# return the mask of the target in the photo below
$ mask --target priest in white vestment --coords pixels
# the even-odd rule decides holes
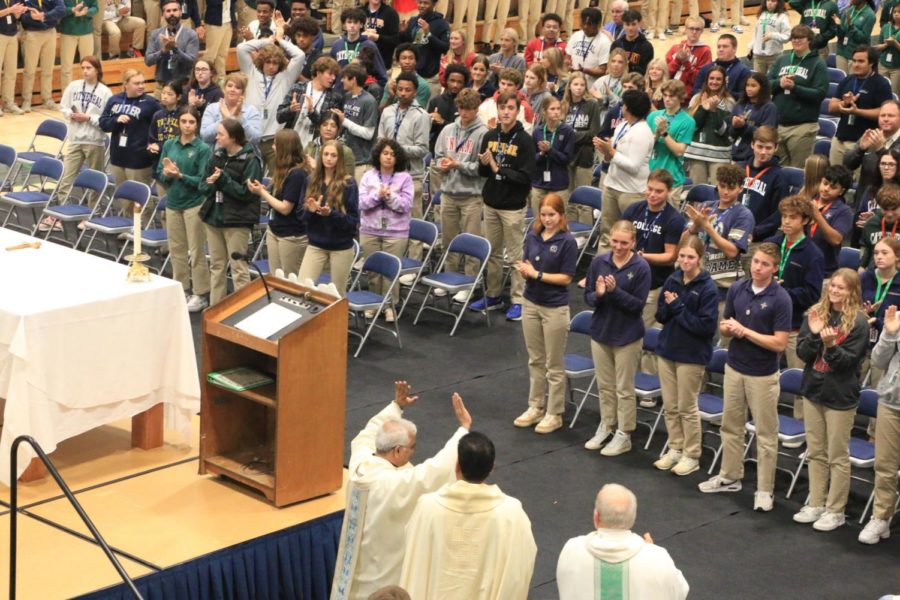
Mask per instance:
[[[457,443],[471,426],[471,418],[458,394],[453,395],[452,404],[460,426],[437,455],[414,467],[410,462],[416,447],[416,429],[414,424],[402,418],[403,410],[416,401],[417,396],[409,396],[409,385],[403,380],[395,383],[395,400],[370,420],[352,442],[346,508],[331,595],[332,600],[363,600],[382,587],[398,582],[403,559],[405,527],[421,495],[434,491],[455,478]]]
[[[484,483],[494,467],[494,447],[491,441],[482,433],[470,432],[459,441],[458,452],[457,480],[435,492],[421,497],[406,530],[406,549],[400,584],[414,600],[523,600],[527,598],[537,550],[529,519],[518,500],[504,494],[498,486]]]
[[[560,600],[596,600],[600,598],[640,600],[681,600],[687,597],[689,585],[665,549],[652,543],[649,533],[642,537],[630,531],[636,519],[637,501],[632,491],[618,484],[606,484],[597,495],[593,517],[596,530],[590,534],[569,539],[559,556],[557,568],[557,583]]]

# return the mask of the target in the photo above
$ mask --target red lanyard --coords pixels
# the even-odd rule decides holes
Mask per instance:
[[[885,225],[885,218],[883,217],[881,221],[881,236],[883,240],[886,232]],[[896,237],[897,228],[900,221],[895,221],[892,228],[891,235],[892,237]]]
[[[819,207],[819,212],[824,218],[831,206],[832,206],[833,202],[829,202],[828,204],[823,207]],[[810,226],[810,237],[814,236],[818,226],[818,222],[813,222]]]
[[[763,175],[772,167],[767,167],[755,175],[748,183],[746,181],[744,187],[749,191],[755,181],[759,179]],[[750,163],[746,167],[746,177],[750,178]]]

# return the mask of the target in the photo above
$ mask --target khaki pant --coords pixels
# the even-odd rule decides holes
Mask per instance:
[[[153,176],[153,171],[151,167],[140,169],[125,168],[113,165],[109,165],[109,171],[113,176],[117,185],[129,180],[144,183],[149,186],[151,185]],[[149,224],[148,222],[155,200],[150,199],[143,210],[142,221],[145,227]],[[117,205],[117,209],[130,215],[130,211],[129,202],[120,200]]]
[[[483,28],[482,41],[494,44],[499,44],[501,35],[508,18],[510,7],[510,0],[486,0],[484,15],[485,27]],[[528,35],[526,39],[530,39],[532,35]]]
[[[498,210],[485,205],[483,209],[483,215],[484,235],[492,247],[487,270],[487,296],[492,297],[499,297],[502,292],[504,257],[504,246],[508,261],[512,264],[522,260],[524,238],[523,234],[525,209],[511,210]],[[511,275],[510,304],[521,304],[524,287],[524,280],[517,270],[513,269]]]
[[[610,188],[604,186],[603,193],[603,198],[601,212],[601,237],[598,248],[598,253],[603,253],[609,251],[609,231],[615,223],[622,218],[622,214],[628,206],[643,199],[643,194],[624,192]]]
[[[566,380],[564,359],[570,316],[569,306],[551,307],[543,306],[524,299],[522,328],[529,359],[528,363],[530,379],[529,406],[541,409],[545,409],[545,393],[547,394],[546,411],[552,415],[561,415],[565,412]]]
[[[441,199],[441,221],[442,227],[441,236],[443,248],[448,248],[452,239],[461,233],[468,233],[480,236],[483,234],[481,221],[483,209],[483,202],[481,196],[461,197],[454,197],[442,194]],[[479,260],[469,257],[465,259],[464,272],[467,276],[473,277],[477,274],[479,266]],[[457,253],[448,256],[445,266],[446,271],[459,271],[459,263],[462,257]]]
[[[239,27],[247,27],[249,23],[256,19],[256,11],[245,3],[243,0],[236,0],[236,4]],[[341,27],[340,14],[343,9],[341,5],[341,0],[333,3],[334,12],[332,16],[332,27],[339,35],[341,32]],[[350,4],[347,1],[343,4]]]
[[[659,326],[655,319],[655,314],[657,309],[659,296],[662,290],[662,285],[661,287],[649,291],[642,314],[642,319],[646,329]],[[655,354],[651,352],[642,352],[641,361],[641,371],[654,375],[657,375],[657,362]]]
[[[589,167],[577,167],[571,164],[569,167],[569,197],[577,187],[584,186],[590,186],[593,175],[593,168]],[[570,205],[566,201],[567,211],[567,217],[570,221],[588,224],[592,224],[594,221],[592,208],[582,205]],[[564,200],[568,201],[568,197]]]
[[[342,297],[346,296],[346,288],[354,257],[354,250],[350,248],[343,250],[326,250],[309,244],[302,260],[298,277],[301,280],[309,279],[315,282],[323,271],[326,263],[330,264],[330,271],[331,279]]]
[[[900,68],[896,69],[887,69],[881,68],[881,74],[889,80],[891,84],[892,91],[896,94],[900,94]]]
[[[636,427],[635,375],[642,346],[642,338],[624,346],[614,347],[591,340],[591,350],[598,386],[601,420],[608,427],[612,428],[616,425],[619,430],[630,434]]]
[[[215,304],[227,296],[227,284],[226,269],[230,264],[234,289],[236,291],[250,282],[250,277],[248,263],[242,260],[233,260],[229,257],[234,253],[246,254],[249,243],[249,229],[244,227],[215,227],[205,223],[210,259],[211,292],[210,303]]]
[[[39,63],[41,70],[41,87],[40,92],[43,102],[52,101],[52,80],[56,50],[56,29],[51,29],[42,31],[24,31],[23,38],[24,69],[22,83],[22,90],[23,102],[30,105],[32,100],[35,75]]]
[[[522,35],[521,40],[530,40],[534,37],[536,25],[541,15],[542,4],[541,0],[518,0],[519,25]]]
[[[170,255],[173,271],[173,278],[181,284],[185,292],[191,292],[195,295],[204,295],[210,293],[210,272],[204,249],[206,242],[206,229],[199,215],[202,204],[195,207],[184,209],[166,208],[166,228]]]
[[[475,40],[476,26],[478,18],[478,8],[480,4],[478,0],[455,0],[454,3],[452,31],[462,30],[464,29],[468,43],[467,53],[473,48],[473,44]],[[437,10],[446,16],[446,11]],[[443,4],[448,4],[447,0],[442,0]],[[520,23],[523,19],[520,15]]]
[[[725,3],[725,0],[711,0],[710,5],[712,14],[711,19],[712,23],[717,23],[721,25],[726,25],[725,13],[728,7]],[[730,5],[731,13],[731,17],[734,25],[739,25],[743,18],[742,3],[738,0],[731,0]]]
[[[60,35],[60,53],[61,89],[64,91],[72,79],[72,71],[77,47],[80,60],[92,54],[93,46],[93,37],[91,33],[79,36],[65,35]]]
[[[105,147],[98,145],[68,143],[65,148],[63,160],[64,169],[59,188],[61,199],[67,199],[73,184],[83,165],[103,173],[105,169]],[[96,198],[92,197],[90,203],[92,207],[96,203]]]
[[[796,350],[799,331],[790,331],[788,338],[788,343],[784,353],[788,368],[796,368],[803,369],[805,364],[797,355]],[[798,395],[794,399],[793,418],[800,420],[804,419],[804,398]]]
[[[900,466],[900,411],[888,407],[881,403],[878,407],[877,417],[878,425],[876,430],[875,451],[875,475],[873,516],[880,519],[890,520],[894,513],[897,494],[897,473]]]
[[[258,145],[258,149],[263,161],[264,169],[266,173],[274,173],[275,150],[274,149],[274,137],[261,140]],[[361,179],[356,176],[357,183]]]
[[[530,205],[534,219],[539,219],[540,209],[540,204],[546,196],[552,193],[557,194],[563,201],[566,211],[567,219],[570,213],[568,203],[570,192],[568,189],[562,190],[549,190],[533,187],[529,199]]]
[[[687,173],[694,185],[701,184],[705,184],[716,185],[716,174],[718,170],[724,163],[710,162],[693,159],[690,159]],[[674,204],[674,199],[672,204],[678,208],[679,204]]]
[[[142,4],[144,9],[144,18],[149,30],[152,31],[165,25],[162,19],[160,3],[154,0],[144,0]]]
[[[698,397],[703,381],[705,370],[704,365],[685,363],[679,363],[658,357],[658,369],[662,393],[664,417],[668,434],[668,445],[671,449],[683,452],[686,457],[699,459],[701,455],[701,423],[698,406]]]
[[[729,480],[741,480],[744,474],[743,456],[748,407],[751,412],[756,428],[756,445],[758,458],[757,473],[757,491],[773,493],[777,462],[778,438],[778,422],[777,403],[780,389],[778,372],[764,376],[743,375],[726,364],[724,382],[724,407],[720,431],[723,449],[720,476]]]
[[[269,229],[266,233],[266,245],[270,272],[274,274],[277,269],[281,269],[286,276],[292,273],[296,275],[299,271],[308,243],[308,236],[277,236]]]
[[[670,8],[671,0],[641,0],[641,7],[640,11],[643,16],[642,24],[644,29],[652,33],[656,31],[660,33],[664,32],[669,23]]]
[[[361,234],[360,239],[361,252],[363,257],[367,257],[378,251],[382,251],[397,257],[401,259],[406,251],[409,240],[405,238],[386,237]],[[386,293],[390,282],[387,278],[380,275],[372,274],[369,277],[369,291],[382,295]],[[400,298],[400,287],[399,282],[392,290],[393,305],[398,306]]]
[[[218,80],[221,84],[226,74],[225,63],[227,54],[232,37],[232,27],[231,23],[227,23],[221,26],[211,25],[206,25],[205,34],[206,48],[202,57],[208,61],[212,61],[217,74]]]
[[[808,464],[809,490],[809,505],[816,507],[824,506],[828,512],[843,514],[846,505],[850,487],[850,474],[849,441],[856,410],[834,410],[806,399],[804,408]]]
[[[680,25],[683,12],[683,2],[680,0],[672,0],[670,8],[670,23],[676,27]],[[689,16],[696,18],[700,18],[699,0],[688,0]]]
[[[843,158],[846,152],[848,152],[855,145],[856,141],[840,141],[835,137],[830,140],[831,142],[829,158],[830,165],[839,165],[843,164]]]
[[[0,97],[6,105],[10,105],[14,104],[15,96],[15,89],[18,49],[18,38],[14,36],[0,35],[0,67],[2,67],[2,84],[0,84]]]
[[[778,125],[779,144],[777,154],[781,159],[781,165],[800,168],[804,168],[806,158],[812,155],[816,135],[818,131],[818,122],[788,126],[784,125]]]
[[[108,48],[111,59],[119,56],[121,45],[121,34],[124,32],[132,32],[132,48],[140,49],[144,49],[147,28],[144,20],[137,17],[129,16],[125,16],[117,23],[110,21],[104,21],[102,27],[103,33],[108,34],[109,42]]]
[[[754,54],[753,59],[753,70],[766,75],[770,69],[781,55],[782,54],[766,55],[758,55]]]

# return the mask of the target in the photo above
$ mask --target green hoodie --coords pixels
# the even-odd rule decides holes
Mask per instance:
[[[859,9],[851,5],[846,8],[837,31],[837,55],[850,60],[853,52],[858,46],[871,44],[871,39],[876,17],[875,13],[865,1]]]
[[[839,10],[835,2],[828,0],[817,2],[810,0],[791,0],[788,5],[801,14],[800,23],[810,26],[813,30],[815,37],[811,45],[812,50],[818,50],[826,47],[829,41],[837,35],[838,26],[834,20],[834,16],[840,17]]]
[[[183,210],[195,207],[203,203],[206,197],[199,189],[201,181],[205,178],[211,153],[210,146],[197,137],[185,146],[179,136],[166,141],[161,152],[156,174],[159,181],[166,186],[167,207],[176,210]],[[183,176],[179,179],[170,178],[163,175],[163,158],[168,158],[176,163]]]
[[[827,96],[829,80],[826,64],[816,52],[810,50],[801,58],[797,58],[792,51],[786,52],[778,59],[769,71],[767,76],[772,90],[773,100],[779,115],[779,125],[789,126],[807,123],[817,123],[821,102]],[[782,90],[780,83],[781,76],[793,75],[795,86],[789,90]]]
[[[93,17],[98,11],[98,7],[97,0],[64,0],[66,12],[58,27],[59,32],[63,35],[76,36],[93,35]],[[79,3],[88,8],[86,15],[82,16],[74,16],[72,9]]]

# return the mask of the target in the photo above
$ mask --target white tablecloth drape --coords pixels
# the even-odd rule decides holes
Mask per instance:
[[[0,482],[9,485],[11,480],[9,456],[12,441],[21,434],[32,435],[49,454],[61,441],[112,421],[135,415],[163,401],[167,427],[179,430],[189,440],[191,414],[198,412],[200,392],[193,341],[182,288],[176,281],[154,276],[148,283],[127,283],[126,266],[47,242],[38,249],[4,250],[9,246],[35,240],[16,232],[0,229],[0,397],[6,398],[0,446]],[[27,446],[20,446],[17,478],[34,455]]]

